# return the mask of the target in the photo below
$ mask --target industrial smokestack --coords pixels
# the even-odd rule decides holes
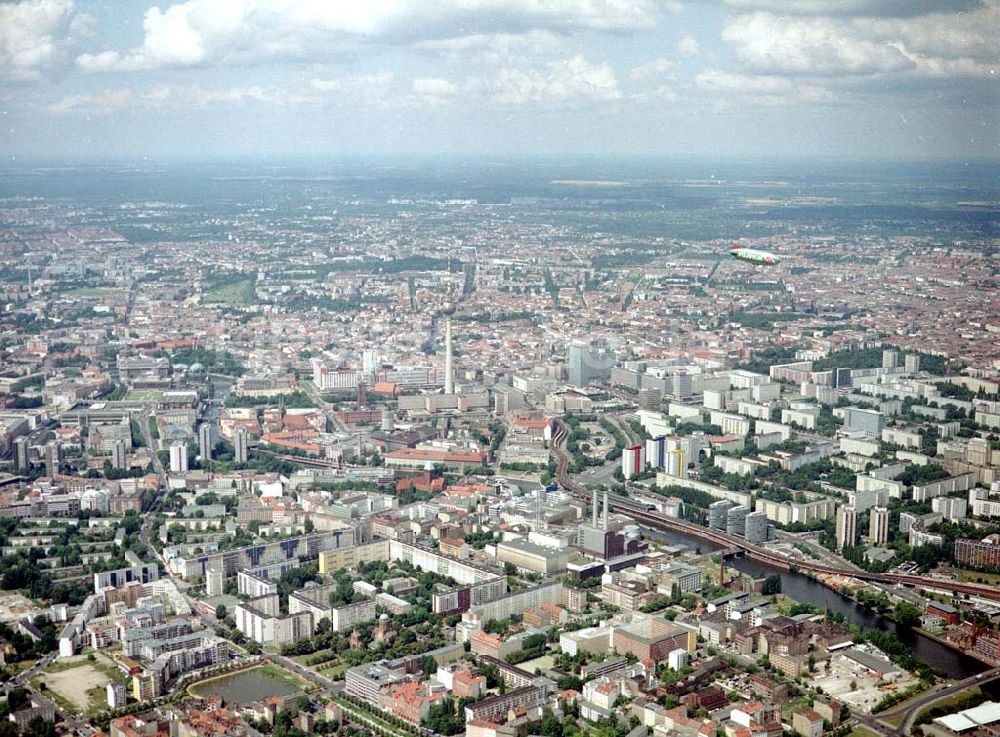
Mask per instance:
[[[595,529],[598,524],[598,493],[595,487],[592,494],[592,525]]]
[[[609,515],[609,493],[606,488],[604,492],[603,506],[604,510],[603,523],[603,527],[606,531],[608,529]]]
[[[449,395],[454,394],[453,377],[452,335],[451,322],[450,317],[446,323],[446,347],[445,370],[446,374],[445,381],[445,387],[444,394]]]

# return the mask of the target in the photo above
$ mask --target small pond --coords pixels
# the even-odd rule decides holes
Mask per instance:
[[[193,694],[200,697],[205,697],[216,694],[220,695],[227,704],[241,704],[261,700],[270,696],[284,696],[298,692],[303,689],[292,676],[280,677],[273,675],[269,666],[242,671],[196,684],[190,689]]]

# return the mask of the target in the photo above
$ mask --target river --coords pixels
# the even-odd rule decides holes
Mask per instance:
[[[894,623],[862,607],[851,599],[801,573],[784,571],[747,558],[737,558],[729,563],[736,569],[758,578],[777,573],[782,578],[782,592],[798,602],[807,602],[819,608],[841,613],[851,622],[862,629],[876,628],[894,631],[903,642],[911,646],[916,656],[958,681],[989,669],[988,665],[912,630],[899,627]],[[650,530],[644,529],[644,533],[655,539],[703,550],[718,550],[718,546],[675,531]]]

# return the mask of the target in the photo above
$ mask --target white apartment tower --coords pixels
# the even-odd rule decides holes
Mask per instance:
[[[188,449],[186,443],[178,443],[171,446],[169,450],[170,469],[171,473],[183,473],[188,471]]]
[[[853,506],[842,506],[837,509],[836,526],[836,543],[838,551],[846,547],[855,547],[857,540],[857,530],[858,512]]]
[[[889,541],[889,524],[890,514],[888,508],[875,506],[870,512],[869,535],[869,542],[876,545],[882,545]]]

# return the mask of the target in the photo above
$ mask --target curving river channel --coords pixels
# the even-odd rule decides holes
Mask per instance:
[[[738,558],[730,563],[734,568],[757,578],[778,573],[782,580],[782,592],[798,602],[807,602],[817,607],[841,613],[852,623],[863,629],[876,628],[895,631],[900,640],[911,646],[915,655],[957,681],[990,669],[987,665],[959,651],[946,646],[918,632],[897,626],[893,621],[884,618],[859,605],[851,599],[801,573],[784,571],[750,559]],[[693,549],[718,550],[718,546],[675,531],[651,530],[643,529],[644,535],[672,544],[681,544]]]

